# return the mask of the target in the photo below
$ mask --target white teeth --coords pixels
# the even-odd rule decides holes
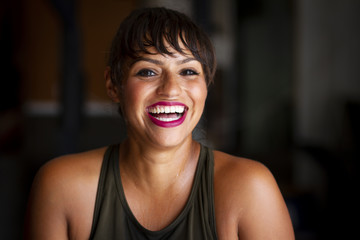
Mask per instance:
[[[168,122],[177,120],[181,117],[172,118],[169,118],[155,117],[157,119],[161,121]]]
[[[161,106],[157,105],[159,106],[152,107],[148,109],[149,112],[154,114],[167,113],[183,113],[185,109],[185,107],[183,106]]]
[[[177,106],[176,112],[181,113],[183,113],[185,109],[185,107],[183,106]]]

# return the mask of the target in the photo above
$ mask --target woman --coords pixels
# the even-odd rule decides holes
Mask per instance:
[[[207,94],[207,87],[213,80],[216,66],[213,48],[207,36],[185,15],[165,8],[152,8],[135,11],[123,21],[113,42],[110,54],[109,65],[105,71],[106,88],[111,99],[119,105],[119,109],[125,120],[128,134],[127,139],[120,144],[83,153],[65,156],[52,160],[40,169],[34,181],[29,206],[26,235],[30,239],[224,239],[269,239],[284,240],[294,239],[290,218],[282,196],[273,177],[266,167],[257,162],[233,156],[217,151],[213,151],[192,139],[192,132],[202,115]]]

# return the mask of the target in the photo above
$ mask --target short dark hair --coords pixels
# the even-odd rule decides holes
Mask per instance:
[[[148,47],[153,47],[161,54],[171,55],[172,53],[166,47],[166,43],[178,52],[183,54],[185,50],[180,47],[179,40],[193,55],[202,65],[207,85],[213,82],[216,66],[215,52],[212,44],[206,33],[201,29],[186,15],[177,11],[161,7],[154,8],[146,8],[135,10],[122,22],[113,40],[109,55],[108,64],[110,67],[110,75],[114,84],[121,86],[123,79],[126,75],[128,70],[127,64],[129,60],[138,58],[141,53],[151,54]]]

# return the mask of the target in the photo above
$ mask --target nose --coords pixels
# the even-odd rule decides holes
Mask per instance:
[[[157,94],[164,96],[168,98],[173,98],[177,96],[181,93],[181,86],[179,80],[176,75],[177,74],[167,73],[162,78],[159,86],[157,89]]]

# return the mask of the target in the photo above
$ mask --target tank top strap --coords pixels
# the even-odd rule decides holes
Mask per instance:
[[[105,152],[102,163],[99,177],[96,197],[94,209],[93,219],[90,236],[90,239],[93,239],[94,234],[96,229],[98,225],[101,208],[105,197],[104,192],[107,186],[106,185],[112,182],[110,178],[112,177],[111,164],[113,161],[115,153],[119,150],[119,144],[114,144],[116,145],[110,145]]]
[[[207,189],[206,199],[208,200],[208,212],[209,216],[208,217],[209,225],[211,229],[211,231],[215,237],[217,236],[216,227],[215,209],[214,194],[214,159],[213,150],[210,148],[206,146],[202,146],[203,151],[205,152],[204,154],[205,162],[204,160],[205,168],[204,166],[205,172],[204,173],[205,177],[203,179],[202,183],[204,186],[202,187]]]

